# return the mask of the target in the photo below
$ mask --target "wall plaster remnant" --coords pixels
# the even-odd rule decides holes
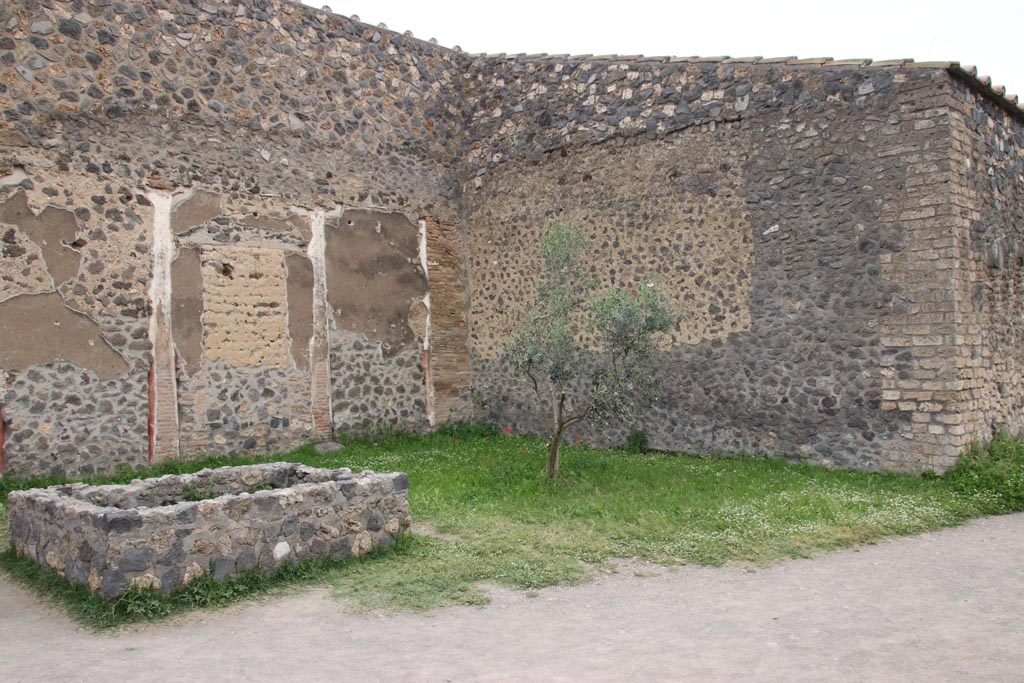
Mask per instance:
[[[308,212],[296,209],[296,215],[307,217],[311,235],[307,253],[312,275],[312,290],[311,333],[308,343],[308,351],[311,392],[311,406],[315,435],[320,436],[329,435],[333,427],[333,413],[331,392],[330,341],[329,329],[330,321],[327,299],[327,283],[325,227],[325,211],[319,210]],[[333,217],[340,216],[341,210],[337,208],[330,212]]]
[[[417,221],[419,241],[419,258],[424,277],[427,282],[428,290],[421,302],[414,303],[409,315],[410,323],[416,333],[422,329],[422,349],[426,411],[428,424],[433,428],[436,424],[436,418],[434,406],[434,391],[430,357],[431,343],[431,308],[429,286],[429,271],[427,241],[427,225],[425,219],[421,219]]]
[[[419,265],[420,253],[418,230],[403,214],[361,209],[348,209],[325,230],[325,249],[327,268],[327,295],[338,329],[365,334],[368,339],[380,342],[384,357],[389,357],[418,338],[408,323],[409,306],[415,300],[421,300],[427,289],[426,278]]]
[[[313,295],[314,279],[312,263],[307,256],[299,254],[288,254],[285,259],[287,298],[287,314],[290,356],[298,370],[309,371],[310,344],[313,332]]]
[[[8,172],[3,175],[0,175],[0,187],[7,187],[17,185],[29,178],[28,174],[23,166],[15,165]]]
[[[33,212],[28,203],[28,198],[24,192],[18,192],[0,206],[0,224],[14,224],[34,242],[40,247],[46,267],[53,281],[53,287],[56,288],[77,274],[81,257],[76,247],[71,245],[76,244],[78,225],[73,213],[51,206],[45,207],[38,215]]]
[[[35,366],[63,360],[93,372],[101,379],[110,379],[128,372],[129,364],[104,340],[97,323],[86,315],[68,308],[57,292],[46,293],[18,295],[0,303],[0,368],[10,371],[19,371]]]
[[[172,262],[174,254],[174,240],[171,228],[171,213],[176,199],[182,199],[181,194],[157,189],[146,189],[145,196],[153,206],[153,233],[152,244],[153,264],[150,291],[151,315],[149,332],[153,356],[153,365],[151,375],[151,391],[150,460],[154,462],[179,458],[179,428],[175,354],[172,335]]]
[[[197,190],[181,197],[172,208],[171,221],[171,231],[176,235],[186,232],[192,228],[207,223],[222,214],[220,194],[201,190]]]
[[[292,215],[285,218],[280,218],[263,214],[264,215],[258,215],[254,213],[243,217],[239,220],[246,224],[259,229],[274,233],[288,233],[296,230],[305,237],[308,237],[308,229],[300,216]]]
[[[201,252],[199,246],[180,246],[171,266],[171,311],[172,335],[176,351],[184,364],[183,370],[192,375],[199,371],[202,361],[203,343],[203,327],[202,316],[204,299],[202,283],[201,260]]]

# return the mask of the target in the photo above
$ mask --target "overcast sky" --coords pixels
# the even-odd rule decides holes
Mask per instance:
[[[911,57],[919,61],[949,60],[978,66],[980,75],[990,75],[995,83],[1024,98],[1024,0],[855,0],[759,0],[644,2],[596,0],[589,2],[529,0],[458,2],[450,0],[315,0],[306,4],[331,7],[334,12],[373,24],[385,23],[391,30],[410,31],[418,38],[434,37],[446,47],[458,45],[468,52],[674,55],[679,56],[780,56],[889,59]]]

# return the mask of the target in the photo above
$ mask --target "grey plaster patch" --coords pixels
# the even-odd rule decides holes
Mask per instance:
[[[171,229],[173,233],[179,234],[199,225],[203,224],[221,215],[221,198],[219,194],[202,190],[197,190],[189,197],[172,208],[171,221]]]
[[[203,295],[200,248],[196,247],[179,248],[178,254],[172,263],[171,270],[172,289],[171,293],[172,311],[172,331],[175,347],[186,364],[188,373],[193,373],[199,368],[202,358],[202,325]]]
[[[304,371],[309,369],[309,344],[313,331],[313,268],[309,259],[299,254],[289,254],[285,259],[286,271],[288,328],[290,341],[290,353],[297,368]]]
[[[0,367],[9,370],[19,370],[60,360],[65,360],[92,371],[102,379],[109,379],[123,374],[130,368],[125,359],[111,348],[101,335],[99,326],[91,319],[66,307],[59,294],[51,293],[19,295],[0,303]]]
[[[338,329],[365,334],[369,339],[382,341],[385,357],[415,341],[416,336],[408,323],[409,308],[414,301],[422,298],[427,289],[426,279],[419,264],[419,240],[417,227],[401,214],[363,210],[346,210],[340,218],[326,224],[327,297]]]
[[[40,246],[48,270],[56,286],[77,275],[81,256],[75,249],[65,245],[75,242],[78,225],[73,213],[65,210],[49,206],[37,215],[29,207],[25,192],[19,192],[0,205],[0,223],[15,224],[31,239]]]

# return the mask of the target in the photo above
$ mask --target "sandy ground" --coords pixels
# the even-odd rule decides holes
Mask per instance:
[[[354,615],[319,589],[217,611],[192,614],[171,622],[97,634],[76,627],[61,613],[5,579],[0,580],[0,681],[202,681],[789,681],[1024,681],[1024,514],[983,519],[960,528],[842,551],[761,570],[684,567],[674,570],[635,564],[581,587],[547,589],[533,594],[495,589],[492,604],[483,608],[449,608],[425,615]]]

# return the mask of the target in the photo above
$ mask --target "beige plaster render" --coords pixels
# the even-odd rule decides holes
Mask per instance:
[[[77,230],[77,222],[74,215],[69,211],[47,206],[37,213],[29,207],[28,200],[24,192],[17,192],[0,206],[0,223],[17,225],[40,249],[47,270],[53,281],[53,286],[57,287],[77,274],[81,255],[67,244],[75,242]]]
[[[204,331],[204,358],[210,361],[223,360],[237,366],[269,367],[286,369],[291,367],[287,329],[287,285],[283,251],[236,246],[204,246],[202,250],[204,307],[203,319]]]

